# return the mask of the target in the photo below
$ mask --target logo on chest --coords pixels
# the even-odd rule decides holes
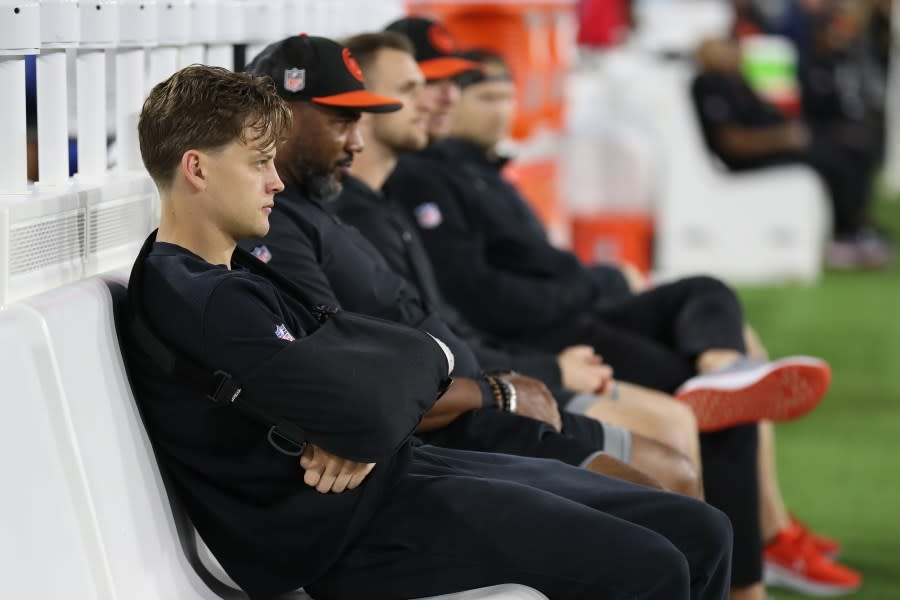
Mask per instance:
[[[267,263],[271,261],[272,255],[268,248],[264,245],[255,247],[251,250],[251,254],[263,263]]]
[[[290,333],[285,324],[280,324],[275,327],[275,334],[277,338],[292,342],[296,340],[291,333]]]
[[[420,227],[424,229],[432,229],[437,227],[443,222],[443,217],[439,207],[434,202],[430,202],[418,206],[414,210],[414,215]]]

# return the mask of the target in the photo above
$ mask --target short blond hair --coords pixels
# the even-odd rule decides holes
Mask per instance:
[[[265,78],[243,73],[235,73],[226,69],[201,65],[193,65],[182,69],[154,87],[143,105],[138,124],[140,150],[145,167],[158,186],[165,188],[170,187],[175,169],[186,151],[192,149],[211,150],[220,148],[236,140],[266,148],[276,145],[290,130],[292,123],[292,111],[277,94],[271,82]]]

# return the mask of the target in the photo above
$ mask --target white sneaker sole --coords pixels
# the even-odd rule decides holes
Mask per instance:
[[[834,597],[851,594],[858,590],[860,586],[843,586],[821,583],[805,578],[790,570],[768,561],[764,566],[764,583],[768,586],[778,587],[813,597]]]

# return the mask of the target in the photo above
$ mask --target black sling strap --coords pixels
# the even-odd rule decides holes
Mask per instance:
[[[222,370],[211,370],[200,365],[175,349],[158,336],[148,323],[141,303],[144,263],[156,240],[155,230],[145,242],[136,260],[129,281],[128,301],[130,316],[128,327],[132,338],[159,368],[169,376],[189,382],[205,391],[205,398],[217,405],[234,407],[249,418],[268,428],[267,439],[277,451],[290,456],[300,456],[306,448],[307,436],[301,428],[287,420],[274,417],[259,409],[253,403],[241,400],[242,386],[230,374]]]

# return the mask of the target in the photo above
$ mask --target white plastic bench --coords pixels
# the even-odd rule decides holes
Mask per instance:
[[[11,442],[0,461],[11,490],[35,490],[26,494],[5,494],[2,507],[14,536],[0,544],[0,564],[16,566],[4,579],[14,592],[9,597],[64,597],[68,599],[120,598],[129,600],[247,598],[227,577],[202,544],[176,498],[169,498],[129,386],[115,330],[113,295],[125,292],[121,283],[93,278],[38,296],[0,312],[0,373],[15,401],[0,428],[5,443]],[[546,596],[520,585],[504,585],[441,596],[441,600],[537,600]],[[300,591],[286,596],[297,600],[310,597]]]
[[[766,283],[790,281],[813,282],[821,275],[825,242],[829,235],[831,213],[823,184],[810,168],[803,166],[772,167],[752,172],[732,173],[717,167],[702,138],[699,122],[689,94],[691,69],[682,64],[658,62],[641,75],[653,82],[649,116],[664,162],[657,212],[657,267],[662,277],[674,277],[707,272],[735,283]]]
[[[68,416],[60,411],[62,391],[53,372],[54,368],[39,316],[25,308],[13,306],[0,311],[0,380],[4,385],[3,416],[0,420],[0,466],[4,492],[0,498],[0,573],[6,598],[107,598],[110,588],[108,574],[100,565],[103,552],[86,496],[76,448],[70,441]]]

